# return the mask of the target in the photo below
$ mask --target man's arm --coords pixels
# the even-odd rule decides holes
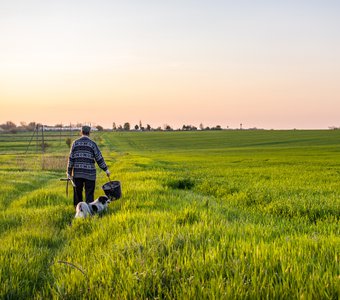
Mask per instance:
[[[108,168],[102,155],[101,152],[96,144],[95,145],[94,151],[95,159],[99,167],[109,175],[111,173],[108,170]]]

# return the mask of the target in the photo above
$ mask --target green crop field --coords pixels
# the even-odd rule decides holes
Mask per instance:
[[[20,134],[0,138],[0,298],[5,299],[257,299],[339,299],[340,281],[340,131],[243,131],[164,132],[103,132],[92,135],[102,150],[114,179],[122,182],[123,198],[112,203],[105,214],[86,219],[75,219],[71,196],[65,196],[65,183],[58,180],[65,175],[67,155],[69,150],[64,138],[51,139],[44,154],[36,153],[38,142],[25,154],[26,142],[20,142]],[[106,182],[105,173],[98,170],[95,196],[102,195],[101,185]]]

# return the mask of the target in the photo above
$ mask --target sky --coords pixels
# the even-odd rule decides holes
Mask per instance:
[[[178,128],[184,124],[238,128],[242,122],[244,128],[287,129],[326,129],[330,126],[340,126],[340,1],[326,0],[287,0],[283,1],[249,0],[228,1],[216,0],[120,0],[0,0],[0,124],[10,120],[15,123],[36,121],[48,125],[78,123],[89,123],[111,128],[113,123],[149,124],[155,128],[167,124]]]

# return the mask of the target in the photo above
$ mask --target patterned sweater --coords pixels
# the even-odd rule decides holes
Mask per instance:
[[[86,136],[82,136],[82,137],[74,141],[72,145],[69,157],[67,170],[68,174],[72,175],[76,178],[84,178],[90,180],[96,180],[96,174],[95,161],[101,169],[105,171],[108,169],[103,157],[96,143]]]

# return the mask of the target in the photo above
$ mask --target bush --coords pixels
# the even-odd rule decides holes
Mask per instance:
[[[184,178],[182,179],[172,180],[167,183],[167,184],[170,188],[177,189],[185,190],[189,190],[193,188],[195,184],[190,178]]]
[[[70,149],[72,141],[71,138],[67,138],[66,141],[66,143]]]

